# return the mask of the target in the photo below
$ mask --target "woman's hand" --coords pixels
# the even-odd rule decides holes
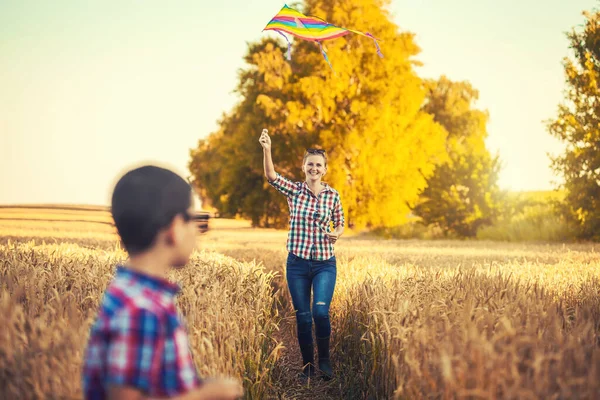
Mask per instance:
[[[333,244],[335,244],[338,238],[339,238],[339,234],[338,233],[334,231],[335,232],[327,232],[326,234],[329,239],[329,241]]]
[[[270,151],[271,149],[271,140],[268,134],[268,130],[267,129],[263,129],[262,133],[259,139],[259,141],[264,150]]]
[[[262,133],[259,139],[260,144],[263,148],[263,159],[264,169],[265,175],[270,182],[276,181],[277,176],[274,167],[272,159],[271,150],[271,140],[268,133],[267,129],[263,129]]]
[[[340,224],[334,231],[330,232],[325,232],[329,240],[334,245],[337,241],[342,235],[344,231],[344,227]]]

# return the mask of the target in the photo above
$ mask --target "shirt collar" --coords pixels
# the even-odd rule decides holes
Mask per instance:
[[[325,187],[323,191],[320,193],[331,191],[331,187],[326,183],[325,182],[321,182],[324,186]],[[306,181],[303,181],[303,186],[307,192],[311,193],[314,195],[315,195],[310,189]]]
[[[174,296],[180,292],[181,288],[178,284],[161,278],[142,273],[142,272],[132,270],[124,265],[118,264],[116,271],[116,276],[135,281],[149,287],[153,290],[167,293]]]

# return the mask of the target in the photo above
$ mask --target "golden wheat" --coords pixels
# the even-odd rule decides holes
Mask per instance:
[[[185,269],[171,274],[184,287],[178,303],[187,320],[195,359],[202,375],[230,374],[243,379],[248,398],[373,399],[377,398],[438,399],[476,398],[497,399],[588,399],[600,397],[600,356],[598,334],[600,330],[600,256],[593,245],[560,245],[449,241],[383,241],[366,237],[346,237],[337,244],[338,278],[331,308],[332,331],[332,358],[339,375],[333,382],[302,387],[291,375],[301,367],[295,339],[295,326],[285,282],[285,232],[253,230],[237,220],[230,229],[217,220],[217,228],[199,238],[200,250]],[[0,323],[4,327],[0,332],[0,398],[79,398],[82,351],[96,307],[118,261],[125,257],[114,234],[95,224],[83,226],[71,221],[60,226],[40,222],[27,225],[0,225]]]
[[[47,245],[14,244],[0,246],[0,324],[3,328],[0,334],[0,393],[2,398],[81,398],[80,378],[83,352],[89,328],[104,290],[112,276],[115,264],[125,258],[124,252],[83,249],[75,244]],[[251,263],[239,263],[222,255],[201,253],[194,256],[188,268],[172,273],[171,278],[181,283],[184,288],[177,303],[187,319],[197,366],[202,375],[231,375],[244,380],[248,398],[261,399],[269,387],[270,370],[277,359],[281,344],[272,339],[278,324],[277,310],[271,286],[274,275]]]

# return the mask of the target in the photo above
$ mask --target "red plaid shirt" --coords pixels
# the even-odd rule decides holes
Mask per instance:
[[[306,182],[294,182],[277,174],[276,180],[269,182],[273,187],[286,196],[290,213],[290,229],[287,242],[287,250],[293,254],[304,259],[326,260],[334,256],[334,247],[325,233],[331,231],[331,221],[335,228],[345,225],[344,214],[339,193],[335,189],[324,183],[325,189],[320,192],[318,196],[311,192]]]
[[[164,280],[139,273],[119,265],[115,277],[104,294],[97,318],[91,330],[83,367],[83,379],[84,399],[105,399],[108,384],[123,385],[136,388],[146,395],[154,397],[166,397],[183,394],[202,384],[195,367],[183,322],[176,311],[175,296],[180,290],[178,285]]]

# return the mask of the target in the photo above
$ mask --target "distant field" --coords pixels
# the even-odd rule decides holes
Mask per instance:
[[[357,235],[343,237],[336,246],[338,261],[338,279],[332,307],[332,358],[339,376],[331,382],[314,381],[304,386],[294,377],[300,366],[293,315],[285,282],[286,231],[253,229],[246,221],[212,219],[209,232],[198,235],[198,250],[187,268],[171,275],[185,287],[178,303],[188,320],[198,369],[207,376],[222,373],[243,378],[248,398],[314,399],[435,398],[600,398],[600,292],[600,254],[594,245],[530,244],[458,241],[379,240],[373,237]],[[79,211],[47,206],[38,208],[0,207],[0,325],[7,328],[0,330],[0,398],[76,398],[80,396],[79,377],[82,351],[95,308],[117,262],[125,259],[106,210],[81,207]]]

